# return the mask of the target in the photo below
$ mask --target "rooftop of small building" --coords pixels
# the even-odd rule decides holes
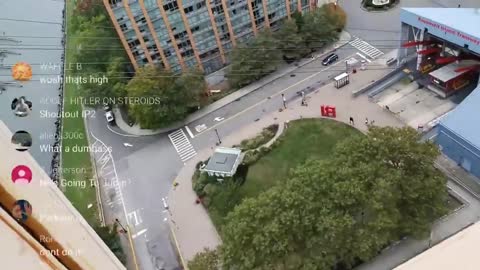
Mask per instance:
[[[237,160],[240,156],[241,150],[236,148],[232,148],[218,147],[212,156],[209,160],[206,167],[202,170],[222,173],[230,173],[234,167]]]

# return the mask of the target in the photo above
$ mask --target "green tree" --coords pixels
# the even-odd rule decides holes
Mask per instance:
[[[101,227],[103,226],[97,226],[95,229],[96,232],[105,243],[120,261],[124,264],[126,264],[126,256],[122,248],[120,240],[119,235],[117,232],[117,226],[116,224],[112,226],[107,226]]]
[[[124,57],[113,57],[108,65],[106,72],[95,72],[90,74],[88,78],[100,78],[103,80],[98,80],[98,82],[88,80],[87,83],[81,84],[80,85],[81,92],[82,96],[87,97],[113,98],[118,97],[124,97],[127,95],[126,90],[127,79],[129,75],[125,69],[126,68],[125,61]],[[103,81],[104,78],[107,81]],[[95,105],[101,105],[100,103]]]
[[[317,50],[321,48],[327,44],[337,39],[338,35],[337,31],[335,26],[328,21],[327,18],[325,9],[317,9],[313,11],[306,13],[303,17],[304,23],[301,29],[301,33],[306,43],[306,46],[313,51]]]
[[[219,270],[220,268],[220,257],[219,257],[217,249],[213,250],[211,250],[207,248],[206,248],[200,253],[196,254],[194,258],[190,261],[188,263],[188,268],[191,270]]]
[[[302,14],[303,13],[298,12],[298,10],[296,10],[292,13],[292,17],[295,22],[297,26],[299,31],[302,31],[302,28],[304,24],[304,18]]]
[[[305,42],[303,38],[299,33],[297,25],[294,20],[286,20],[275,34],[275,38],[277,39],[277,43],[279,47],[283,54],[284,59],[288,61],[289,60],[293,60],[298,59],[305,55],[309,51],[305,46]]]
[[[428,233],[431,223],[447,211],[445,202],[447,198],[446,179],[434,166],[434,162],[439,154],[438,147],[431,142],[420,142],[421,137],[413,128],[374,127],[374,126],[369,129],[368,136],[351,138],[337,148],[336,155],[340,162],[349,164],[347,166],[361,165],[366,166],[381,166],[392,176],[388,180],[396,191],[399,197],[396,201],[396,206],[401,216],[402,221],[399,225],[398,231],[402,234],[420,237]]]
[[[167,126],[186,117],[191,109],[189,106],[198,104],[198,96],[205,91],[205,82],[203,77],[197,71],[186,72],[179,77],[171,72],[162,70],[156,67],[147,66],[138,70],[134,78],[126,86],[128,96],[140,100],[148,98],[156,102],[136,102],[129,104],[129,115],[143,128],[159,128]]]
[[[105,72],[107,69],[111,59],[114,57],[125,57],[124,49],[119,40],[117,35],[113,29],[107,28],[104,26],[110,24],[109,19],[104,14],[85,19],[81,19],[76,34],[76,44],[80,44],[73,48],[71,44],[67,44],[67,53],[73,54],[75,62],[73,67],[78,75],[83,75],[95,72]],[[81,63],[81,69],[76,69],[76,63]]]
[[[433,221],[445,213],[445,205],[447,194],[445,180],[433,166],[438,150],[434,144],[420,142],[420,137],[412,128],[384,128],[372,127],[367,136],[354,136],[337,146],[331,159],[323,161],[311,160],[293,170],[287,182],[272,188],[254,198],[246,199],[227,215],[226,224],[222,230],[223,237],[222,260],[227,269],[331,269],[337,267],[353,267],[359,260],[366,261],[375,256],[382,248],[404,236],[422,237],[428,231]]]
[[[267,75],[276,70],[277,67],[281,61],[281,54],[278,49],[277,42],[270,31],[266,30],[259,33],[255,39],[249,44],[241,44],[232,50],[231,59],[231,64],[227,76],[231,84],[236,87],[241,87],[259,79]]]

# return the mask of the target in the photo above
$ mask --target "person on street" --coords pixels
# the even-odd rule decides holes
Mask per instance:
[[[286,103],[286,99],[284,94],[283,93],[281,94],[283,103],[284,109],[287,109]]]
[[[354,121],[353,117],[350,116],[349,121],[350,124],[353,125],[354,125]]]

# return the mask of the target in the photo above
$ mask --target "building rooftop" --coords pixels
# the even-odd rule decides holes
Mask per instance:
[[[413,26],[419,29],[428,29],[429,33],[443,39],[462,47],[468,44],[468,49],[473,52],[480,54],[480,28],[477,26],[480,25],[480,9],[466,8],[403,8],[400,15],[401,21],[405,23]]]
[[[424,252],[401,265],[393,269],[396,270],[423,270],[427,269],[444,270],[458,269],[467,270],[474,270],[479,269],[478,255],[478,251],[480,247],[480,223],[476,223],[456,234]]]
[[[480,25],[480,10],[471,8],[402,8],[405,10],[427,19],[431,20],[449,27],[455,29],[460,30],[465,33],[477,38],[480,39],[480,28],[477,26]]]
[[[241,154],[241,149],[231,148],[218,147],[212,156],[209,160],[207,166],[202,170],[207,171],[222,173],[230,173],[234,169],[238,159]]]
[[[478,117],[480,114],[480,84],[469,96],[450,113],[446,117],[440,121],[441,125],[453,132],[464,139],[474,146],[480,149],[480,126],[478,123]]]
[[[466,70],[459,72],[454,71],[459,68],[471,66],[478,64],[479,63],[477,61],[467,60],[464,61],[458,62],[454,62],[437,69],[428,74],[429,75],[443,82],[446,82],[463,74],[467,72],[469,71],[467,70]]]

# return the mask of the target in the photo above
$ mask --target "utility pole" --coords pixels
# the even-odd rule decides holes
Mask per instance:
[[[222,142],[217,129],[215,129],[215,132],[218,140],[217,145],[220,145]]]

